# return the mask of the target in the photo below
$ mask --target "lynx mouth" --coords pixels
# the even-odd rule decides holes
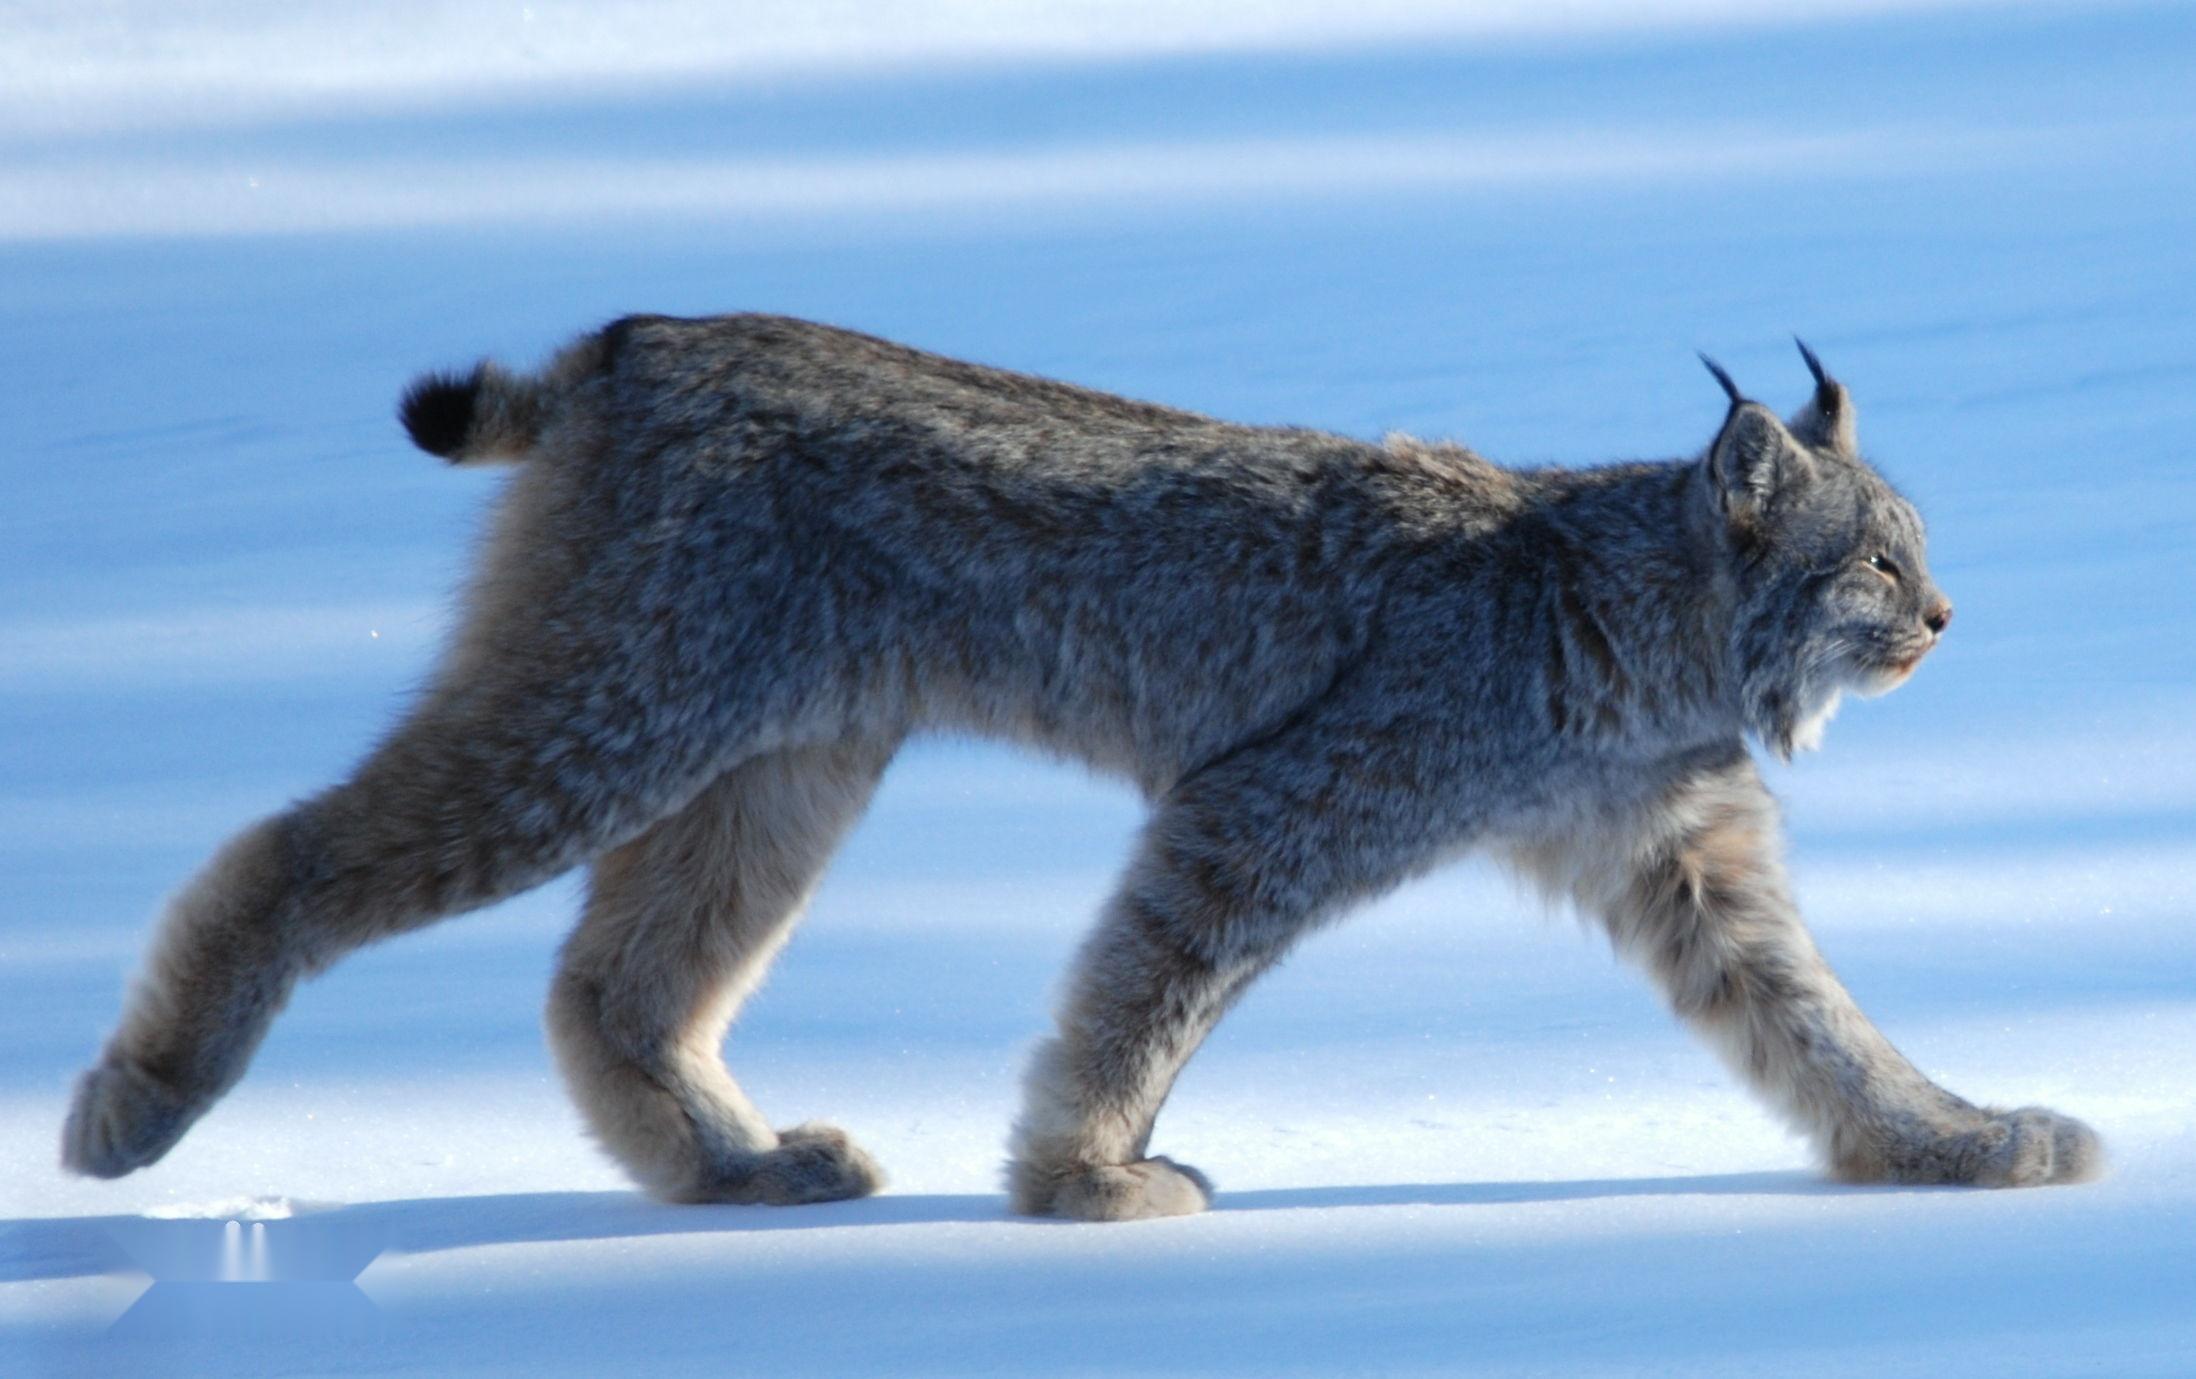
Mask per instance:
[[[1902,686],[1912,675],[1926,655],[1926,650],[1918,650],[1906,656],[1893,658],[1869,668],[1866,681],[1856,689],[1865,697],[1876,697]]]

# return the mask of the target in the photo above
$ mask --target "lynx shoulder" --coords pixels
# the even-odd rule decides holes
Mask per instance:
[[[516,463],[457,634],[414,709],[344,782],[239,834],[170,904],[113,1038],[79,1085],[61,1144],[69,1168],[112,1177],[158,1160],[235,1081],[296,983],[357,947],[589,866],[587,908],[563,952],[546,1017],[560,1068],[595,1134],[643,1187],[672,1200],[796,1203],[864,1194],[882,1181],[871,1159],[834,1127],[771,1128],[721,1063],[722,1037],[900,745],[925,731],[976,731],[1080,759],[1136,783],[1152,816],[1072,971],[1057,1030],[1033,1058],[1007,1176],[1016,1209],[1097,1220],[1193,1212],[1209,1200],[1205,1177],[1150,1151],[1155,1117],[1178,1072],[1233,999],[1308,929],[1462,851],[1489,852],[1599,919],[1731,1065],[1846,1178],[2013,1186],[2085,1178],[2102,1162],[2095,1134],[2053,1111],[1977,1107],[1928,1082],[1853,1005],[1798,919],[1748,738],[1781,755],[1813,744],[1841,696],[1898,686],[1945,633],[1952,609],[1927,572],[1921,519],[1859,455],[1850,395],[1813,358],[1810,400],[1785,421],[1730,384],[1723,422],[1696,457],[1575,470],[1502,468],[1461,447],[1236,425],[779,317],[629,318],[579,340],[536,375],[493,366],[421,379],[401,405],[413,439],[456,463]]]

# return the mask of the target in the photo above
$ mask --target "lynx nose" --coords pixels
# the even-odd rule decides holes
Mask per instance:
[[[1941,635],[1951,620],[1953,609],[1949,601],[1940,598],[1923,616],[1924,623],[1932,633]]]

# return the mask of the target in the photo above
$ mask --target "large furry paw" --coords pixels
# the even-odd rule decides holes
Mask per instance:
[[[1208,1208],[1213,1193],[1209,1181],[1198,1171],[1160,1156],[1121,1165],[1084,1166],[1049,1172],[1019,1163],[1012,1168],[1014,1209],[1022,1214],[1055,1216],[1084,1221],[1120,1221],[1195,1214]]]
[[[850,1199],[872,1194],[884,1186],[884,1173],[868,1154],[837,1127],[811,1122],[780,1133],[779,1146],[714,1175],[711,1181],[693,1195],[691,1200],[747,1204],[792,1205]]]
[[[2078,1182],[2094,1178],[2104,1169],[2101,1139],[2083,1122],[2037,1106],[1990,1114],[1990,1120],[1964,1137],[1962,1167],[1972,1168],[1970,1175],[1946,1180],[1993,1187],[2013,1187]]]
[[[109,1059],[88,1070],[78,1082],[61,1137],[61,1165],[72,1172],[104,1178],[117,1178],[156,1161],[177,1143],[205,1106],[200,1101],[181,1094],[128,1062]]]
[[[1970,1185],[1984,1187],[2020,1187],[2081,1182],[2098,1177],[2104,1169],[2104,1154],[2099,1136],[2083,1122],[2044,1108],[2028,1107],[2009,1111],[1986,1110],[1977,1124],[1913,1146],[1901,1146],[1885,1156],[1879,1171],[1846,1176],[1913,1184]]]

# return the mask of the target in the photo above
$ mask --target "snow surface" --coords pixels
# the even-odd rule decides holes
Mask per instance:
[[[1216,6],[1142,24],[1115,6],[928,5],[816,24],[760,10],[748,45],[708,6],[665,0],[615,36],[575,6],[16,6],[0,22],[0,435],[0,1038],[0,1373],[802,1373],[2181,1374],[2196,1372],[2196,884],[2196,465],[2195,13],[2185,7],[1679,6],[1651,22],[1617,4],[1496,6],[1467,21],[1431,4]],[[1602,943],[1470,866],[1431,879],[1313,939],[1227,1021],[1176,1089],[1156,1143],[1217,1179],[1217,1209],[1198,1219],[1081,1228],[1007,1218],[997,1172],[1023,1050],[1139,815],[1123,787],[975,743],[911,749],[732,1042],[732,1066],[780,1123],[825,1116],[849,1127],[894,1175],[886,1196],[807,1210],[665,1207],[638,1198],[582,1135],[543,1050],[537,1016],[573,881],[357,957],[302,991],[242,1085],[157,1167],[113,1184],[67,1179],[52,1164],[69,1081],[98,1048],[158,900],[239,824],[337,776],[393,714],[429,659],[494,475],[447,472],[406,449],[389,407],[412,372],[489,353],[525,362],[618,313],[775,309],[1245,420],[1460,437],[1501,460],[1578,462],[1693,451],[1722,414],[1696,346],[1772,401],[1803,396],[1796,328],[1856,390],[1868,448],[1932,519],[1934,567],[1961,610],[1947,645],[1908,689],[1842,714],[1822,754],[1778,770],[1803,906],[1861,1001],[1927,1072],[1974,1099],[2054,1105],[2092,1120],[2115,1156],[2102,1184],[2015,1194],[1830,1186]],[[368,1328],[268,1326],[307,1293],[207,1283],[181,1321],[103,1329],[147,1291],[128,1247],[234,1221],[239,1255],[314,1223],[391,1246],[361,1276]]]

